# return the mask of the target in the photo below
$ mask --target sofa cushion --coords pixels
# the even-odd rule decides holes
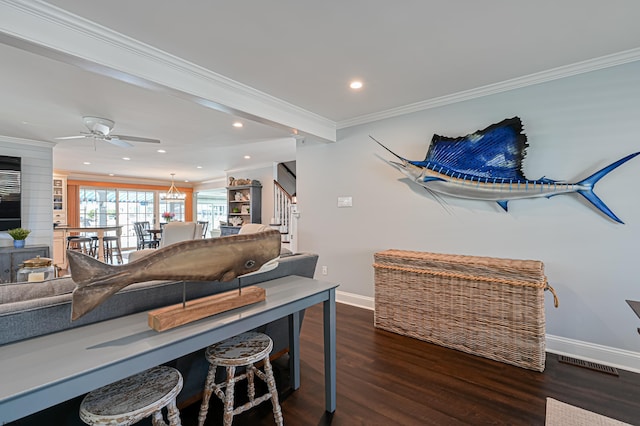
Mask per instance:
[[[64,294],[71,293],[75,287],[75,283],[69,278],[58,278],[52,280],[40,282],[34,282],[8,283],[0,284],[0,307],[5,304],[60,295]]]

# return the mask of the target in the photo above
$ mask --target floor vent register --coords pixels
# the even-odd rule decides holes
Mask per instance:
[[[565,356],[557,356],[560,362],[577,366],[617,376],[619,375],[618,370],[613,367],[601,364],[583,360],[571,357]]]

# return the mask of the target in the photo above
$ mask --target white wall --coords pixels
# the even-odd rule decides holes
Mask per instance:
[[[22,227],[32,231],[26,241],[26,245],[52,245],[53,232],[52,207],[52,177],[53,173],[52,158],[52,145],[0,136],[0,155],[22,157]],[[13,239],[5,232],[0,232],[0,246],[13,246]]]
[[[337,143],[329,144],[308,140],[298,143],[297,153],[300,250],[320,254],[318,266],[327,265],[329,274],[324,278],[317,269],[316,276],[340,283],[339,298],[371,307],[374,294],[373,273],[373,252],[391,248],[445,253],[543,260],[549,282],[559,294],[560,308],[554,310],[550,293],[546,293],[547,347],[587,358],[604,359],[630,369],[640,370],[640,340],[636,330],[640,322],[624,299],[640,300],[637,264],[640,239],[640,157],[630,161],[601,180],[595,191],[626,224],[616,224],[601,214],[576,194],[511,202],[507,214],[495,203],[447,198],[445,208],[381,159],[393,158],[369,138],[370,134],[406,158],[423,160],[432,135],[461,136],[516,115],[521,116],[530,146],[524,164],[524,172],[530,180],[544,176],[552,179],[578,181],[606,165],[640,149],[640,61],[546,83],[344,129],[339,132]],[[336,208],[337,196],[353,196],[353,208]]]

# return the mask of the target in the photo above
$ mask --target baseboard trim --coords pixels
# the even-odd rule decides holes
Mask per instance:
[[[336,291],[336,300],[337,302],[361,308],[370,310],[374,310],[374,298],[341,291]]]
[[[596,344],[548,334],[546,336],[546,350],[552,353],[569,356],[584,360],[598,363],[637,373],[640,373],[640,353]]]
[[[559,355],[563,355],[610,366],[620,369],[636,373],[640,373],[640,353],[596,344],[548,334],[546,336],[546,351],[552,353]],[[373,297],[364,296],[342,291],[336,291],[336,301],[340,303],[346,304],[364,309],[373,310],[375,305]]]

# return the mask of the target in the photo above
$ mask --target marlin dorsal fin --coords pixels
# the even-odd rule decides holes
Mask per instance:
[[[452,138],[438,135],[434,135],[426,157],[425,162],[442,166],[449,170],[467,175],[482,178],[511,180],[515,182],[527,180],[522,171],[522,163],[526,154],[527,138],[523,131],[522,123],[519,117],[513,117],[462,137]]]

